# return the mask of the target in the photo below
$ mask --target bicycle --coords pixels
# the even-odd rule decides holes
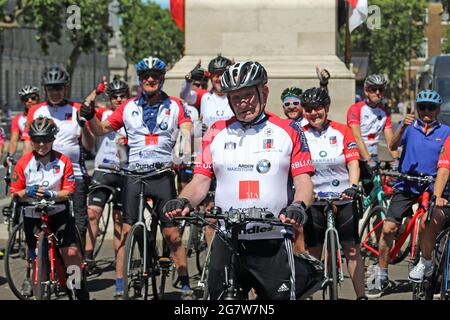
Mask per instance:
[[[3,222],[7,225],[8,234],[8,238],[10,237],[13,230],[21,221],[20,208],[21,207],[17,206],[18,200],[16,197],[12,197],[9,206],[3,207],[2,212],[4,218]],[[7,167],[7,171],[4,178],[5,182],[5,195],[8,195],[9,191],[9,188],[11,180],[12,169],[12,165]],[[15,163],[13,161],[13,166]]]
[[[172,263],[168,246],[163,239],[162,257],[159,255],[159,251],[157,247],[157,240],[158,220],[154,211],[145,200],[144,192],[144,188],[147,183],[145,180],[165,173],[171,172],[171,167],[164,167],[144,172],[137,170],[131,170],[113,165],[100,164],[98,168],[110,170],[121,175],[134,178],[140,185],[138,209],[138,220],[131,228],[127,236],[125,244],[124,277],[124,299],[140,299],[147,300],[149,287],[151,285],[153,299],[157,300],[164,295],[166,279],[170,274]],[[144,215],[145,209],[149,212],[151,217],[151,221],[148,228]],[[159,289],[156,279],[160,275],[160,280]],[[153,206],[155,209],[156,205],[154,202]]]
[[[419,224],[420,220],[427,211],[430,197],[430,193],[427,189],[420,196],[416,202],[420,205],[411,218],[405,218],[399,230],[399,236],[396,238],[395,243],[390,252],[389,260],[391,264],[396,264],[403,260],[410,252],[410,262],[414,262],[418,257],[418,251],[417,240],[419,229]],[[362,240],[362,246],[370,253],[372,258],[376,258],[379,256],[378,245],[379,239],[381,235],[382,229],[385,219],[376,221],[371,229]],[[421,175],[417,176],[413,176],[406,174],[393,172],[388,174],[400,179],[418,182],[422,184],[430,185],[434,181],[434,177]],[[404,248],[405,243],[407,243],[406,248]]]
[[[430,277],[424,277],[423,282],[412,282],[413,286],[413,300],[433,300],[435,293],[439,293],[439,300],[450,300],[450,280],[449,276],[450,260],[450,244],[449,240],[450,234],[450,227],[448,227],[439,233],[436,239],[433,257],[433,271]],[[430,200],[428,211],[428,215],[424,224],[428,224],[431,220],[436,204],[436,196],[433,195]],[[446,208],[450,207],[448,204]]]
[[[192,224],[209,225],[216,230],[215,236],[219,237],[226,245],[231,252],[230,264],[224,266],[225,279],[223,285],[223,290],[217,300],[243,300],[248,298],[237,278],[239,270],[239,242],[238,237],[241,230],[249,223],[254,222],[268,224],[272,226],[279,226],[292,228],[292,225],[283,223],[270,212],[259,208],[251,208],[241,211],[236,209],[232,209],[222,214],[222,210],[218,207],[213,207],[209,213],[192,211],[189,216],[172,218],[177,221],[187,220]],[[317,285],[313,286],[298,298],[301,299],[306,299],[322,285],[319,281]],[[224,221],[225,225],[225,231],[220,229],[217,225],[210,222],[206,219],[219,219]],[[207,293],[204,297],[208,297]]]
[[[59,241],[48,225],[52,215],[51,210],[58,208],[55,201],[41,200],[28,203],[37,209],[31,213],[25,213],[25,217],[36,218],[40,218],[41,224],[41,230],[35,235],[37,244],[37,255],[34,261],[34,275],[33,282],[36,287],[36,300],[50,300],[53,292],[57,299],[61,294],[65,292],[71,301],[77,298],[75,291],[77,286],[85,286],[86,280],[84,269],[84,263],[82,258],[81,269],[77,270],[64,265],[59,249]],[[75,285],[67,281],[72,279],[66,276],[66,272],[73,272],[74,277],[80,276],[79,282],[75,281]],[[76,233],[78,247],[82,256],[81,239],[78,230]]]

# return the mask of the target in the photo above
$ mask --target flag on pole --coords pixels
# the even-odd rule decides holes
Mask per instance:
[[[367,0],[346,0],[349,4],[349,28],[350,32],[351,32],[364,22],[367,19],[368,15],[368,4]]]
[[[183,31],[184,27],[184,0],[170,0],[170,9],[171,15],[176,24],[181,31]]]

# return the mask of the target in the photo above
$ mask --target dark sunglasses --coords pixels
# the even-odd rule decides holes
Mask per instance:
[[[323,105],[318,105],[316,106],[303,106],[304,111],[307,113],[311,113],[313,110],[318,111],[319,111],[325,108],[325,106]]]
[[[27,102],[29,100],[36,101],[38,100],[38,96],[36,95],[30,95],[26,96],[20,99],[24,102]]]
[[[300,106],[300,102],[299,101],[295,101],[293,102],[286,102],[282,105],[284,105],[284,107],[288,107],[292,105],[295,106]]]
[[[367,91],[371,93],[376,93],[378,90],[381,94],[382,93],[385,91],[385,88],[381,87],[367,87]]]
[[[121,94],[123,95],[112,95],[111,98],[114,99],[120,99],[118,98],[125,99],[127,96],[125,94]]]
[[[438,106],[434,104],[418,104],[417,106],[418,110],[423,112],[424,111],[434,111],[436,110]]]
[[[45,87],[48,89],[46,90],[53,91],[61,91],[65,88],[64,87],[63,85],[57,85],[53,86],[49,86]]]
[[[198,82],[193,82],[192,85],[197,87],[201,87],[202,85],[202,83]]]
[[[144,72],[138,75],[139,80],[145,80],[151,77],[155,80],[159,80],[162,79],[162,75],[159,73],[154,72],[150,71],[146,71],[148,72]]]
[[[43,143],[45,144],[50,143],[54,141],[54,139],[50,137],[35,137],[31,139],[33,143],[38,144]]]

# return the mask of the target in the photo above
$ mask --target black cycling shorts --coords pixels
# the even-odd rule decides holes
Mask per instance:
[[[82,238],[85,238],[88,222],[87,207],[88,177],[83,177],[81,178],[75,178],[75,191],[73,194],[73,206],[75,222],[80,232]]]
[[[292,243],[290,239],[273,239],[269,240],[240,241],[239,271],[237,275],[238,281],[246,295],[253,287],[259,299],[280,300],[296,299],[320,281],[323,271],[317,269],[308,261],[300,257],[293,255]],[[211,257],[208,278],[208,287],[211,300],[221,299],[225,277],[224,267],[230,263],[231,257],[231,253],[229,249],[223,242],[223,240],[216,236],[212,244],[211,250]]]
[[[418,200],[420,196],[415,194],[403,192],[395,189],[389,205],[386,216],[386,220],[399,224],[403,223],[402,222],[403,218],[407,217],[411,217],[413,215],[413,211],[412,207]]]
[[[49,227],[55,234],[60,243],[59,247],[61,248],[70,247],[77,242],[75,223],[73,218],[69,211],[70,210],[66,210],[49,216]],[[36,218],[24,217],[24,226],[27,245],[29,250],[33,250],[36,249],[37,240],[35,236],[41,229],[41,222],[40,218]]]
[[[150,197],[156,205],[156,211],[162,227],[171,227],[179,225],[164,215],[163,208],[166,202],[177,197],[174,176],[172,172],[167,172],[160,175],[149,178],[145,180],[147,182],[144,189],[144,197],[146,198]],[[122,199],[123,207],[123,221],[127,224],[132,225],[138,221],[139,214],[138,210],[139,202],[140,183],[136,183],[135,178],[130,177],[126,177],[123,187]]]
[[[116,195],[114,199],[114,208],[121,208],[122,204],[121,200],[121,191],[123,187],[123,176],[118,174],[114,173],[99,171],[95,170],[93,174],[92,179],[101,184],[103,184],[116,189]],[[98,188],[89,194],[88,204],[104,208],[105,205],[112,192],[106,188]]]
[[[335,217],[335,226],[338,232],[340,243],[344,245],[354,245],[359,244],[358,225],[359,220],[357,215],[354,211],[354,203],[347,203],[349,204],[337,205],[337,214]],[[320,206],[312,205],[307,211],[308,219],[304,227],[304,233],[306,245],[309,247],[317,247],[323,245],[327,226],[326,216],[324,212],[326,206]]]

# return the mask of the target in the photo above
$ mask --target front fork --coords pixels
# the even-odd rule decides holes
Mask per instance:
[[[327,228],[325,232],[325,238],[324,243],[327,244],[328,242],[328,237],[330,233],[334,233],[336,239],[338,270],[338,281],[341,282],[344,280],[343,270],[342,266],[341,247],[338,232],[335,227],[335,225],[333,209],[330,206],[327,210]],[[324,283],[330,281],[328,274],[328,258],[329,260],[328,252],[328,248],[326,248],[325,253]]]

